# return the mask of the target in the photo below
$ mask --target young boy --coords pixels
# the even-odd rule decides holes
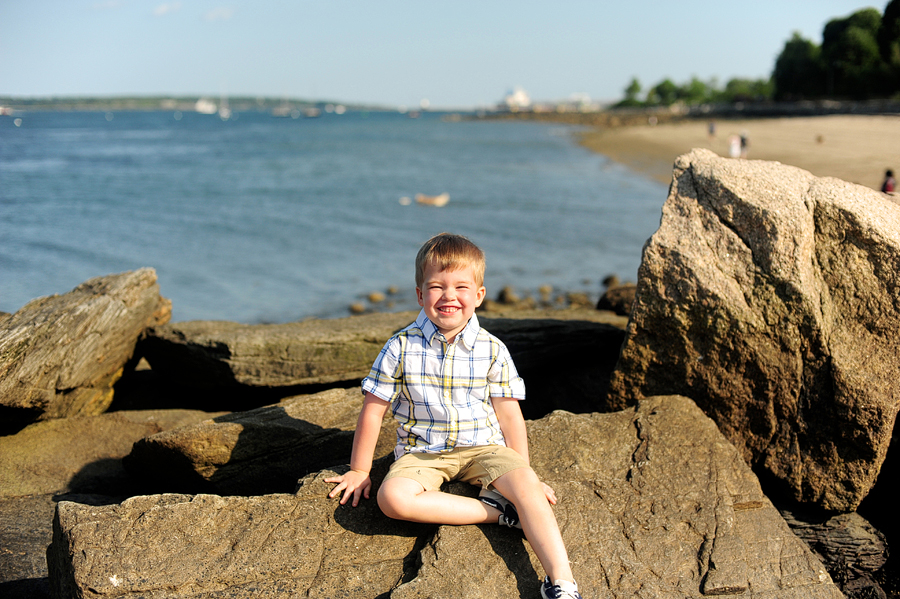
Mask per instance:
[[[556,495],[530,468],[525,422],[518,402],[524,399],[524,386],[503,343],[480,327],[474,312],[484,299],[484,253],[463,236],[442,233],[425,242],[416,258],[416,291],[421,311],[415,322],[392,337],[385,345],[362,384],[365,397],[354,438],[350,472],[325,480],[336,484],[329,497],[344,493],[339,503],[357,505],[361,496],[369,498],[371,486],[369,475],[382,419],[389,406],[398,424],[395,460],[376,494],[379,507],[389,517],[417,522],[453,525],[496,523],[522,529],[547,574],[540,591],[544,599],[580,599],[557,523],[550,504],[556,504]],[[457,479],[483,487],[478,499],[440,492],[441,483]]]

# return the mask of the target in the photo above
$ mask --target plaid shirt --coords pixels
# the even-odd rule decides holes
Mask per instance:
[[[461,446],[506,445],[490,397],[503,397],[521,400],[525,398],[524,381],[519,377],[507,348],[501,341],[480,327],[474,314],[464,329],[450,345],[422,310],[414,322],[388,340],[375,361],[370,373],[362,382],[362,389],[390,403],[393,416],[399,423],[395,453],[398,458],[407,452],[439,453]]]

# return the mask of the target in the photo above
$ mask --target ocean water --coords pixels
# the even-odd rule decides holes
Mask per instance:
[[[435,232],[450,231],[468,236],[486,251],[488,298],[509,284],[523,295],[535,295],[541,285],[599,296],[602,278],[610,274],[634,281],[644,241],[657,229],[667,188],[576,145],[571,127],[524,122],[448,120],[429,112],[416,119],[393,113],[323,114],[321,118],[276,118],[266,113],[239,113],[226,122],[215,115],[165,112],[29,112],[0,117],[0,311],[13,312],[35,297],[66,292],[89,278],[148,266],[156,269],[162,294],[173,301],[173,320],[216,319],[253,323],[347,316],[350,303],[364,300],[368,293],[397,287],[397,294],[389,297],[393,309],[416,309],[413,260],[418,247]],[[403,198],[449,192],[451,202],[440,208],[404,202]]]

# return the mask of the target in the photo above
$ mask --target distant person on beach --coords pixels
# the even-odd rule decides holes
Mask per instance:
[[[896,186],[896,182],[894,178],[893,171],[888,169],[885,174],[885,178],[881,190],[884,193],[890,193],[895,191]]]
[[[729,144],[729,158],[739,158],[741,155],[741,139],[736,135],[731,135],[728,140]]]
[[[328,497],[343,493],[339,503],[357,506],[361,495],[369,499],[372,482],[369,475],[383,417],[389,407],[398,424],[394,461],[377,492],[378,505],[387,517],[415,522],[454,525],[495,523],[523,530],[546,573],[541,589],[543,599],[581,599],[551,504],[557,504],[554,490],[540,480],[530,466],[526,427],[519,403],[525,396],[525,389],[504,343],[480,327],[475,310],[484,301],[484,252],[465,237],[442,232],[423,244],[416,258],[416,295],[422,309],[414,322],[388,339],[361,386],[365,396],[353,440],[350,471],[324,480],[335,485]],[[481,488],[478,499],[440,491],[441,484],[454,480],[464,481]]]
[[[714,139],[716,135],[716,124],[713,120],[708,123],[708,135],[710,140]]]
[[[740,157],[745,160],[748,156],[749,142],[748,136],[746,132],[742,132],[740,136]]]

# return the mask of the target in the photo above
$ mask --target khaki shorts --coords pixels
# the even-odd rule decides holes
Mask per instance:
[[[436,454],[428,453],[407,453],[395,461],[391,466],[384,480],[396,477],[408,478],[417,481],[428,491],[439,490],[443,483],[458,480],[487,489],[495,479],[513,470],[530,466],[517,451],[504,446],[490,445],[482,446],[456,448],[450,451]]]

